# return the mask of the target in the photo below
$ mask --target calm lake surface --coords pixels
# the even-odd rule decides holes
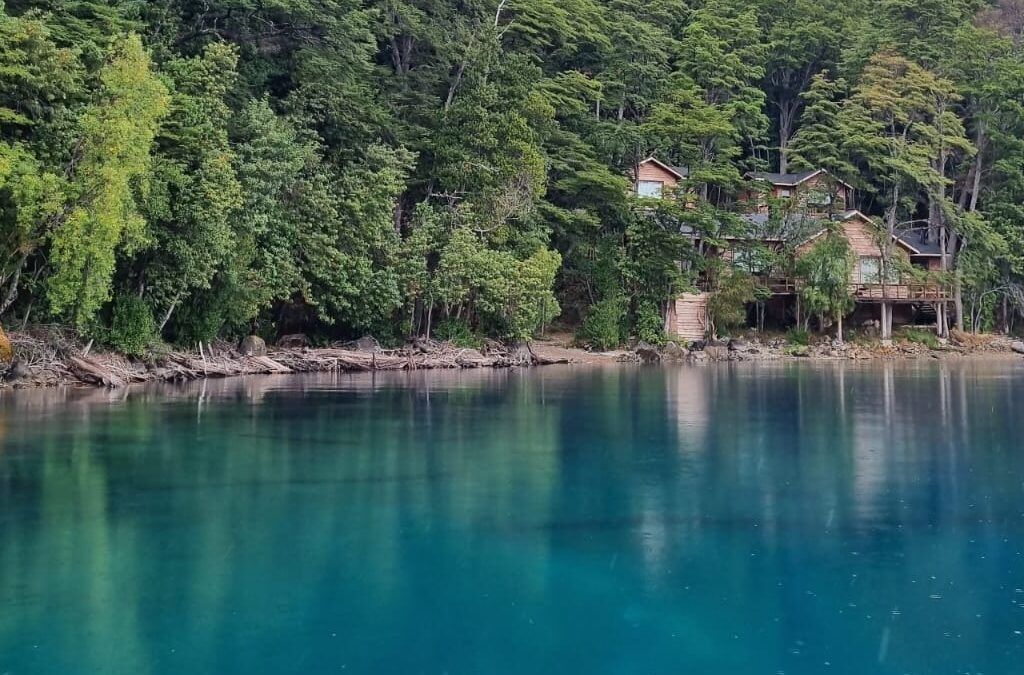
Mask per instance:
[[[951,363],[928,361],[899,364],[775,364],[688,368],[571,368],[402,375],[261,378],[129,391],[6,392],[0,403],[0,674],[396,673],[463,674],[562,673],[611,674],[1020,674],[1024,666],[1024,362]]]

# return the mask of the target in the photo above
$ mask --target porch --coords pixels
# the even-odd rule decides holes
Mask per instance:
[[[949,287],[935,282],[901,282],[899,283],[850,283],[850,292],[857,302],[866,303],[903,303],[938,302],[950,300],[952,296]],[[801,287],[801,281],[791,278],[760,278],[759,283],[770,290],[773,296],[798,295]]]

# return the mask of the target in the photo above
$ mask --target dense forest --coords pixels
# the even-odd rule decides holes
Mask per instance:
[[[747,171],[823,167],[857,188],[860,209],[890,224],[921,222],[942,232],[961,310],[955,314],[972,329],[1009,330],[1024,310],[1024,2],[1017,0],[156,0],[9,0],[0,6],[0,317],[6,328],[57,322],[131,353],[159,340],[177,344],[255,333],[268,338],[301,331],[327,340],[370,333],[395,342],[413,335],[527,337],[556,320],[595,335],[658,337],[665,301],[695,281],[693,230],[711,237],[728,229]],[[688,170],[687,198],[654,207],[630,194],[629,170],[651,154]]]

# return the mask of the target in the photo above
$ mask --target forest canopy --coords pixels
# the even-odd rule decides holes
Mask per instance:
[[[6,326],[56,321],[116,345],[160,340],[183,343],[256,333],[269,338],[299,331],[331,339],[374,333],[387,341],[440,333],[526,339],[555,319],[624,337],[656,331],[665,302],[694,283],[696,253],[686,231],[723,232],[749,171],[824,168],[857,188],[860,209],[884,222],[942,224],[956,254],[956,285],[978,327],[1005,328],[1024,313],[1024,1],[1020,0],[303,0],[10,0],[0,5],[0,319]],[[631,194],[629,172],[651,155],[688,170],[683,203],[653,206]]]

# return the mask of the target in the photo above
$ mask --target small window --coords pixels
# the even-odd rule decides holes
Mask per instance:
[[[657,198],[662,198],[664,183],[659,181],[642,180],[637,182],[637,194],[642,197]]]
[[[789,198],[793,195],[791,189],[787,188],[781,188],[779,191],[779,198]]]

